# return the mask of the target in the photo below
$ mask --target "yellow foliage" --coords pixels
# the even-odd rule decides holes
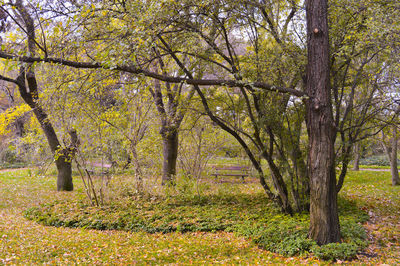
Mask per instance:
[[[0,135],[4,135],[10,133],[9,129],[8,128],[10,124],[11,124],[20,117],[27,112],[31,110],[31,109],[27,104],[23,104],[18,106],[9,108],[5,112],[1,113],[0,114]]]

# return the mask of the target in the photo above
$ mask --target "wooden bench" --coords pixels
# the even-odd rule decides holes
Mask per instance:
[[[249,172],[250,168],[247,166],[214,166],[215,173],[211,174],[216,178],[219,176],[237,176],[242,178],[243,182],[245,181],[245,177],[249,176]]]
[[[92,162],[94,163],[90,163],[91,168],[92,169],[88,171],[92,174],[93,174],[97,172],[96,169],[101,169],[100,174],[107,175],[107,177],[110,173],[110,169],[111,169],[113,165],[112,164],[108,164],[104,163],[103,164],[98,162]]]

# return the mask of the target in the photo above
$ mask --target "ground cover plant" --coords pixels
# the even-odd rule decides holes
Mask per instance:
[[[30,173],[26,170],[0,171],[0,263],[5,264],[18,264],[22,265],[35,264],[162,264],[170,263],[189,264],[256,264],[279,263],[286,260],[289,265],[296,265],[309,262],[313,263],[318,262],[311,258],[306,259],[286,258],[260,249],[245,237],[239,237],[232,233],[223,232],[211,233],[185,233],[175,232],[167,234],[151,234],[140,232],[128,232],[112,230],[106,231],[43,226],[35,222],[23,218],[23,213],[27,208],[55,200],[62,201],[68,198],[80,198],[83,185],[76,179],[76,192],[58,193],[53,190],[54,176],[37,176],[34,171]]]
[[[185,191],[170,191],[163,197],[159,195],[152,198],[135,198],[128,189],[123,190],[118,198],[110,199],[107,205],[98,208],[91,207],[82,195],[82,184],[79,183],[77,191],[72,193],[56,193],[51,191],[52,177],[38,177],[33,170],[1,172],[1,217],[0,230],[2,235],[0,249],[2,262],[17,263],[103,262],[118,261],[122,263],[132,262],[163,263],[274,263],[290,262],[294,264],[315,262],[317,258],[328,260],[335,258],[339,261],[353,257],[364,262],[376,262],[395,263],[398,257],[398,212],[395,206],[399,203],[398,188],[388,188],[389,173],[370,172],[350,173],[347,184],[340,200],[341,219],[344,244],[330,245],[320,248],[307,238],[308,215],[304,214],[293,217],[282,215],[273,204],[268,204],[256,183],[248,182],[244,184],[233,180],[220,184],[203,184],[200,195],[189,191],[187,181]],[[28,218],[39,220],[43,224],[73,227],[46,227],[23,218],[24,213]],[[370,245],[362,252],[367,236]],[[370,221],[366,222],[368,215],[372,217]],[[361,224],[368,230],[368,236]],[[264,249],[276,252],[270,254]],[[32,251],[26,252],[28,246]],[[89,250],[89,255],[83,254]]]
[[[345,199],[340,200],[343,243],[320,248],[314,241],[308,239],[308,228],[309,214],[304,214],[292,216],[282,214],[279,208],[270,201],[254,182],[247,184],[236,183],[235,179],[223,184],[206,181],[202,184],[204,192],[198,193],[196,189],[192,189],[197,183],[186,180],[178,180],[177,186],[168,188],[165,194],[141,196],[136,195],[132,185],[132,190],[124,188],[119,195],[113,192],[114,197],[106,204],[100,207],[92,207],[85,198],[54,201],[28,209],[25,213],[25,217],[36,221],[45,225],[104,230],[121,230],[135,232],[160,233],[181,232],[233,232],[240,236],[245,236],[252,240],[260,247],[272,252],[287,256],[306,255],[313,253],[319,258],[326,260],[349,260],[355,258],[357,253],[363,250],[367,245],[365,232],[360,223],[365,222],[368,218],[365,212],[354,207],[354,203]],[[114,184],[120,184],[125,177],[115,177]]]

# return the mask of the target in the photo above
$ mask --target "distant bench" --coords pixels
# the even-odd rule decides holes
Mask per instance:
[[[244,183],[245,179],[244,178],[248,176],[249,176],[249,174],[250,168],[247,166],[215,166],[213,167],[215,172],[212,175],[216,178],[219,176],[228,176],[241,177]]]
[[[94,174],[96,172],[95,169],[102,169],[102,170],[101,174],[108,175],[110,174],[110,169],[114,166],[111,164],[102,163],[95,162],[91,163],[90,164],[90,165],[92,169],[88,171],[92,174]]]

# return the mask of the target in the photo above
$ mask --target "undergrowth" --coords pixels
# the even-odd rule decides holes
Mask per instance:
[[[233,232],[239,235],[248,237],[263,249],[286,256],[309,256],[313,254],[320,259],[329,260],[350,260],[367,245],[365,232],[361,224],[368,219],[368,215],[357,208],[353,202],[343,199],[339,199],[339,205],[341,221],[342,243],[326,245],[321,247],[307,237],[309,221],[309,214],[298,214],[291,216],[281,214],[278,208],[271,203],[263,193],[245,193],[234,189],[229,191],[226,184],[224,189],[218,189],[214,192],[207,194],[183,193],[172,195],[167,193],[163,196],[133,197],[134,193],[125,192],[119,197],[115,198],[105,206],[95,207],[88,205],[86,200],[60,200],[34,207],[25,211],[25,217],[45,225],[104,230],[121,230],[135,232],[160,233],[181,232],[215,232],[220,231]]]

